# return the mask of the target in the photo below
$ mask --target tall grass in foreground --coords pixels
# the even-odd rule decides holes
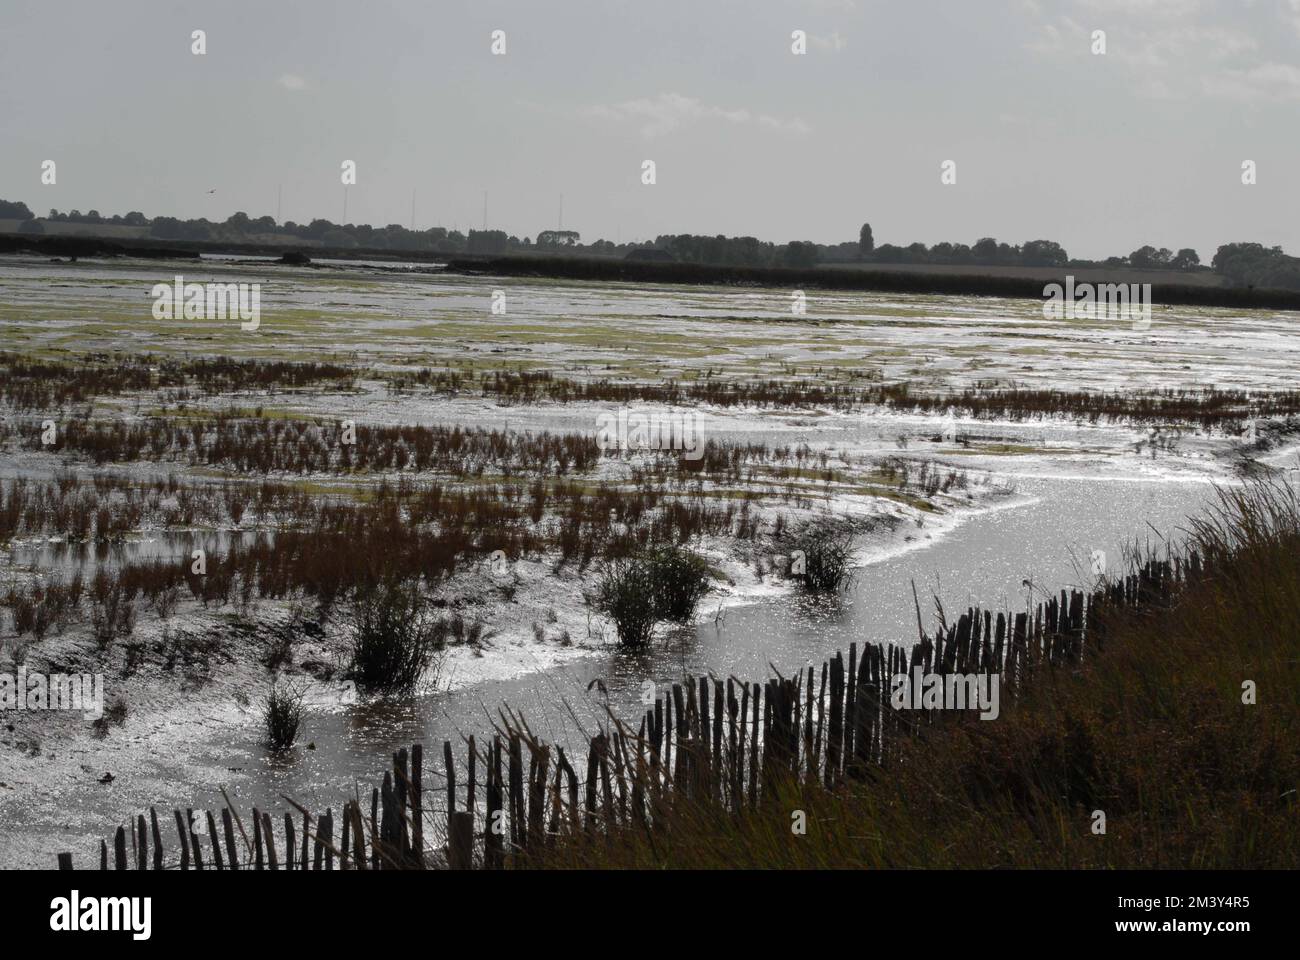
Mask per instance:
[[[1089,628],[1104,638],[1104,649],[1076,664],[1043,669],[997,720],[939,724],[903,741],[897,761],[832,789],[787,778],[771,784],[756,807],[735,811],[703,794],[689,799],[670,794],[657,806],[653,828],[583,832],[530,848],[513,862],[532,867],[616,867],[781,868],[828,867],[1293,868],[1300,864],[1300,509],[1294,490],[1271,484],[1223,492],[1218,507],[1193,525],[1189,547],[1204,558],[1204,571],[1177,588],[1169,604],[1110,610]],[[1105,817],[1105,833],[1094,832],[1099,810]],[[1255,703],[1244,691],[1254,684]],[[800,818],[807,832],[794,832]]]

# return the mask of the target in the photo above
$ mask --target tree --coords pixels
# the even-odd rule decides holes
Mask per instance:
[[[1148,269],[1157,266],[1158,251],[1152,245],[1146,245],[1130,253],[1128,260],[1131,266],[1138,269]]]
[[[467,251],[471,253],[482,254],[498,254],[503,253],[507,250],[508,236],[503,230],[475,230],[471,229],[468,236]]]
[[[1069,261],[1065,250],[1057,242],[1044,240],[1027,241],[1023,246],[1021,251],[1022,261],[1026,266],[1063,266]]]
[[[312,221],[306,228],[305,232],[307,236],[315,239],[319,239],[336,227],[332,222],[325,219],[317,218]]]
[[[572,247],[578,245],[580,238],[579,232],[570,230],[543,230],[537,236],[536,245],[541,248],[564,246]]]
[[[14,219],[22,221],[34,220],[34,216],[24,202],[12,202],[4,200],[0,200],[0,219]]]
[[[324,233],[320,238],[322,245],[331,248],[351,248],[358,245],[352,235],[347,230],[336,227]]]
[[[1173,269],[1184,270],[1190,270],[1200,265],[1199,257],[1196,251],[1191,248],[1181,248],[1169,264]]]
[[[807,268],[816,265],[816,245],[811,242],[792,241],[786,246],[783,257],[783,265],[792,268]]]
[[[982,263],[993,263],[997,258],[999,245],[995,238],[987,237],[978,240],[972,247],[972,254],[975,261]]]
[[[45,233],[44,228],[38,219],[32,219],[25,220],[20,224],[17,233],[25,235],[40,235]]]
[[[184,225],[178,219],[171,217],[155,217],[150,228],[150,235],[155,238],[164,239],[178,239],[184,235]]]
[[[874,241],[872,229],[869,223],[864,223],[860,230],[858,245],[859,253],[863,256],[868,256],[874,251]]]
[[[1257,243],[1233,243],[1220,246],[1211,262],[1214,270],[1227,278],[1232,285],[1240,287],[1300,289],[1300,260],[1286,256],[1279,246],[1267,248]]]
[[[182,237],[187,240],[206,241],[212,239],[212,225],[205,217],[197,220],[189,220],[182,222]]]
[[[953,244],[944,240],[930,248],[930,258],[932,262],[939,263],[950,263],[954,262],[955,256],[955,248]]]
[[[1266,259],[1275,256],[1282,256],[1282,251],[1280,247],[1266,248],[1260,244],[1246,242],[1225,244],[1220,246],[1212,260],[1212,267],[1219,272],[1227,272],[1228,267],[1233,261]]]

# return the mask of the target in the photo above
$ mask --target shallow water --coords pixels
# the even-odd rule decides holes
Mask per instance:
[[[645,682],[668,685],[687,674],[760,680],[769,675],[769,662],[787,675],[855,642],[914,642],[917,630],[911,583],[914,579],[928,619],[936,594],[950,616],[974,603],[1021,611],[1032,591],[1023,582],[1032,579],[1034,602],[1063,587],[1090,584],[1089,555],[1103,549],[1113,566],[1138,536],[1159,544],[1156,531],[1176,542],[1186,517],[1214,500],[1214,488],[1201,482],[1024,481],[1019,492],[1024,501],[980,513],[940,538],[927,541],[921,528],[913,545],[859,569],[853,588],[841,601],[812,603],[791,596],[726,610],[725,618],[672,634],[646,653],[631,655],[616,650],[510,680],[485,682],[399,704],[376,702],[310,715],[304,739],[317,749],[297,749],[293,760],[274,759],[260,743],[257,730],[247,728],[198,750],[210,764],[227,768],[223,783],[239,806],[282,809],[287,795],[316,809],[339,805],[359,783],[365,795],[399,748],[420,740],[427,745],[427,784],[441,766],[439,741],[450,739],[463,765],[462,736],[488,736],[497,710],[503,704],[523,713],[533,731],[562,745],[576,741],[580,725],[593,730],[608,705],[620,718],[637,721]],[[220,803],[220,793],[207,789],[185,803]]]
[[[210,557],[222,556],[236,540],[247,547],[259,539],[269,541],[274,540],[274,531],[178,531],[173,530],[114,541],[71,541],[56,539],[17,541],[10,546],[11,561],[16,566],[54,572],[69,576],[79,571],[88,579],[100,566],[114,568],[127,564],[154,561],[181,561],[190,558],[193,551],[201,549]]]
[[[207,258],[198,263],[111,261],[53,264],[34,258],[4,257],[0,259],[0,319],[16,345],[71,350],[103,349],[308,358],[356,356],[381,364],[540,363],[603,375],[609,368],[652,379],[689,368],[765,376],[780,375],[787,364],[954,386],[989,380],[1057,388],[1293,388],[1300,349],[1292,315],[1279,312],[1157,306],[1151,327],[1143,332],[1115,320],[1048,320],[1035,300],[809,291],[806,316],[792,318],[788,290],[619,283],[600,284],[394,271],[358,264],[318,270]],[[171,282],[178,273],[190,282],[260,283],[261,326],[251,335],[229,320],[154,321],[151,286]],[[505,294],[506,314],[491,312],[495,291]]]

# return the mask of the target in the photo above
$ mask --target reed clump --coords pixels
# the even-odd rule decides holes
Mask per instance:
[[[306,713],[303,691],[292,687],[285,683],[277,681],[272,686],[263,704],[262,717],[268,746],[274,752],[287,752],[295,743]]]
[[[445,649],[449,630],[446,621],[432,617],[417,582],[386,575],[377,584],[356,589],[350,608],[351,630],[351,674],[359,686],[376,692],[402,694],[415,690],[437,658]]]
[[[845,524],[829,520],[821,520],[812,524],[798,537],[796,550],[792,553],[790,572],[809,593],[820,594],[838,593],[846,590],[852,581],[853,537]]]

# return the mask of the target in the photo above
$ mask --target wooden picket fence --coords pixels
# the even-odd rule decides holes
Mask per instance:
[[[689,676],[648,705],[635,730],[613,715],[589,741],[581,777],[564,750],[533,735],[523,717],[504,707],[492,736],[483,744],[468,736],[463,790],[459,788],[452,742],[442,743],[444,787],[425,789],[423,745],[400,749],[364,807],[359,796],[314,818],[291,798],[278,841],[272,815],[254,808],[247,824],[228,799],[218,818],[210,811],[174,810],[175,854],[164,849],[162,824],[155,808],[118,827],[111,842],[100,840],[100,869],[165,869],[340,870],[503,867],[526,862],[530,848],[562,842],[567,834],[653,828],[665,805],[703,799],[737,812],[758,807],[779,783],[821,784],[828,789],[891,765],[904,738],[973,716],[975,708],[955,709],[943,691],[940,709],[898,710],[890,703],[890,677],[920,668],[926,675],[997,675],[1000,695],[1013,701],[1038,672],[1098,654],[1105,634],[1095,625],[1105,609],[1167,606],[1178,583],[1201,575],[1201,560],[1193,553],[1185,560],[1152,561],[1091,593],[1065,591],[1015,616],[970,607],[952,625],[942,621],[933,638],[922,629],[917,602],[919,640],[913,644],[851,644],[848,651],[787,677],[777,674],[763,683]],[[72,854],[58,854],[60,869],[73,869]],[[430,807],[445,788],[445,806]]]

